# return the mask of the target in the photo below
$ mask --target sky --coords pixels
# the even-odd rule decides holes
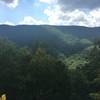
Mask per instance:
[[[100,25],[100,0],[0,0],[0,24],[17,25],[52,25],[75,25],[79,26],[94,27],[99,27]]]

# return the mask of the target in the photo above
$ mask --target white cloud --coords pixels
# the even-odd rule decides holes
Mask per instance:
[[[22,21],[20,21],[17,25],[19,24],[22,25],[48,25],[46,24],[51,25],[76,25],[83,26],[92,27],[96,27],[100,26],[100,9],[95,9],[87,13],[83,11],[76,9],[72,11],[63,12],[61,11],[59,6],[55,6],[53,9],[50,7],[48,7],[48,8],[44,10],[44,15],[45,13],[48,17],[48,21],[45,22],[45,21],[35,19],[34,17],[28,16],[24,17]],[[5,21],[7,22],[1,23],[0,24],[15,25],[13,22]]]
[[[30,16],[26,16],[25,18],[24,16],[24,19],[16,24],[12,23],[14,22],[7,21],[2,23],[1,21],[0,24],[1,25],[3,24],[8,25],[13,25],[11,26],[18,25],[46,25],[47,23],[41,20],[38,20]]]
[[[18,5],[19,0],[0,0],[0,3],[5,5],[9,7],[10,8],[16,8]]]
[[[55,8],[53,9],[49,7],[48,8],[44,10],[44,15],[45,13],[48,17],[48,24],[53,25],[57,25],[61,24],[62,20],[59,18],[62,13],[59,8],[59,6],[55,6]]]
[[[57,3],[57,0],[40,0],[40,2],[47,3],[48,4],[52,4]]]
[[[88,0],[74,0],[76,1],[70,0],[55,0],[57,1],[51,0],[39,0],[42,2],[50,4],[47,9],[44,10],[44,13],[47,17],[48,15],[48,24],[53,25],[77,25],[81,26],[94,27],[100,26],[100,3],[99,3],[100,1],[96,0],[93,0],[93,2],[91,2]]]
[[[25,16],[27,17],[24,17],[23,21],[19,22],[19,24],[21,24],[24,25],[22,24],[27,25],[37,25],[46,24],[46,22],[40,20],[36,20],[36,19],[30,16]]]
[[[40,20],[38,20],[30,16],[25,16],[27,17],[23,17],[25,18],[21,21],[20,21],[16,24],[12,22],[8,21],[2,22],[4,23],[0,22],[0,25],[4,24],[9,25],[13,25],[11,26],[18,25],[46,25],[47,23],[47,22]]]
[[[18,6],[18,0],[15,0],[11,3],[6,5],[9,6],[7,7],[14,8]]]
[[[44,11],[44,15],[45,13],[48,17],[48,23],[52,25],[75,25],[84,26],[93,27],[100,26],[100,8],[91,10],[91,11],[86,12],[82,10],[76,9],[75,9],[71,11],[67,10],[68,11],[61,11],[63,10],[59,7],[61,6],[56,5],[52,7],[50,6],[46,9]]]
[[[10,25],[14,26],[15,24],[9,21],[5,21],[7,22],[0,23],[1,26],[3,24]]]
[[[14,23],[7,21],[3,24],[12,25],[16,25]]]

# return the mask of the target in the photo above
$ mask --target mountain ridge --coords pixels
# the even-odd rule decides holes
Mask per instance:
[[[45,48],[49,47],[51,50],[52,51],[61,52],[59,53],[64,53],[68,52],[67,55],[69,50],[71,53],[73,52],[77,53],[75,52],[81,51],[90,45],[91,45],[92,41],[100,37],[100,27],[91,28],[82,26],[62,26],[46,25],[19,25],[15,26],[5,25],[0,25],[0,37],[8,38],[10,40],[18,44],[18,45],[31,46],[34,44],[44,44],[46,45]]]

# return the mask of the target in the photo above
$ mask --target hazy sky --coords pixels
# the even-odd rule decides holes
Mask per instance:
[[[87,26],[91,27],[100,26],[100,0],[0,0],[0,24],[5,24],[16,25],[20,24],[37,25],[43,24],[56,25],[76,25]]]

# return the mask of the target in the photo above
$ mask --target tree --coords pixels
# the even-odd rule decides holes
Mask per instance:
[[[29,87],[28,86],[28,90],[30,93],[32,98],[36,99],[36,100],[40,99],[38,100],[47,100],[45,99],[52,100],[50,99],[54,100],[55,98],[59,99],[64,98],[68,95],[66,91],[67,91],[67,68],[65,71],[65,65],[60,61],[56,59],[51,56],[46,54],[44,50],[40,48],[38,48],[35,54],[32,59],[29,70],[27,71],[30,72],[30,81],[27,81],[27,83]]]
[[[16,73],[17,59],[16,61],[17,55],[17,47],[13,43],[6,39],[1,39],[0,37],[0,92],[3,93],[7,93],[8,96],[8,94],[11,95],[12,93],[12,99],[13,97],[13,92],[11,91],[15,90],[16,87],[15,86],[17,82],[16,81],[16,75],[15,71]]]
[[[97,97],[98,99],[99,95],[98,93],[100,89],[100,41],[96,41],[93,46],[93,47],[90,52],[89,55],[88,59],[89,61],[88,62],[90,63],[86,64],[82,69],[85,76],[86,75],[87,78],[89,82],[89,85],[90,97],[94,98],[94,100],[98,100]]]
[[[85,76],[80,69],[70,69],[69,72],[69,83],[70,81],[69,88],[70,86],[69,90],[70,94],[70,99],[68,100],[89,100],[88,92],[89,94],[88,87],[88,81]]]

